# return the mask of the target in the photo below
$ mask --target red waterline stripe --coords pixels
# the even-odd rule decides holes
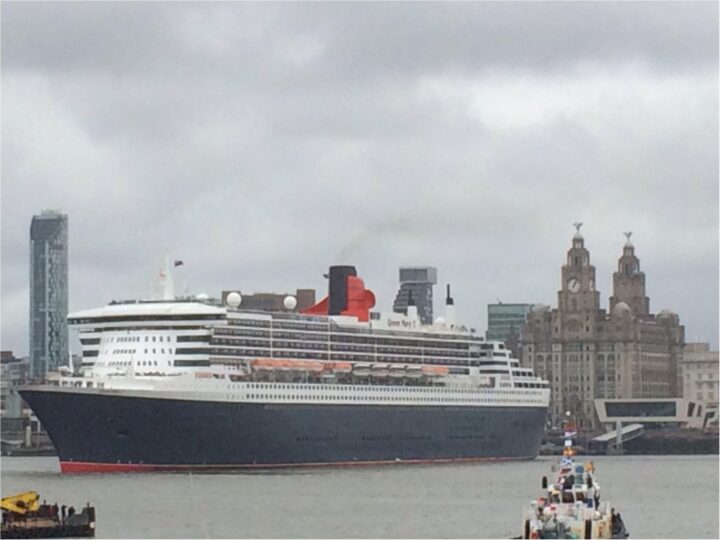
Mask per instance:
[[[487,457],[483,458],[449,458],[427,459],[360,461],[303,463],[263,464],[254,464],[180,465],[117,463],[105,463],[60,461],[61,473],[118,473],[141,472],[166,472],[196,470],[203,471],[217,470],[248,469],[303,468],[336,467],[371,466],[387,465],[463,463],[496,462],[533,459],[530,457]]]

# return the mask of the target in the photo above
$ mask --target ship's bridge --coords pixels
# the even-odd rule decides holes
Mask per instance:
[[[154,373],[173,371],[177,368],[209,365],[208,346],[213,327],[227,324],[227,309],[197,302],[134,301],[130,302],[115,302],[100,308],[75,312],[68,316],[68,323],[78,331],[82,349],[82,371],[88,373],[93,369],[99,373],[111,373],[124,374],[129,371]]]

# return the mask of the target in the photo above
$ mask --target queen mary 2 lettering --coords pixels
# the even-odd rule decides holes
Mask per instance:
[[[243,309],[240,294],[231,292],[224,306],[206,299],[116,302],[104,307],[70,314],[69,323],[79,332],[83,361],[80,375],[60,377],[51,384],[23,387],[20,392],[47,430],[57,450],[62,472],[91,472],[290,467],[328,465],[445,462],[504,459],[532,459],[538,454],[549,397],[549,384],[521,367],[500,342],[487,342],[449,319],[422,326],[415,306],[409,305],[407,314],[371,312],[376,300],[350,265],[330,267],[328,297],[302,313],[294,313],[294,298],[286,298],[287,312],[267,312]]]

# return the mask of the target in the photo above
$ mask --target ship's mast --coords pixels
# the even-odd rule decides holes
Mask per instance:
[[[159,271],[159,295],[161,300],[175,300],[174,282],[170,265],[170,260],[168,255],[165,256],[165,267]]]

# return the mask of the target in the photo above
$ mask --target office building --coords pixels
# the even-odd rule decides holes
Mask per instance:
[[[30,229],[30,297],[29,352],[31,372],[33,379],[44,379],[49,371],[57,370],[58,366],[68,365],[68,329],[67,325],[68,301],[68,216],[55,211],[46,210],[39,215],[33,216]]]
[[[556,425],[567,410],[577,416],[580,427],[591,428],[599,424],[594,405],[594,399],[618,399],[675,398],[682,394],[682,384],[678,377],[683,355],[684,327],[680,325],[678,315],[668,310],[661,310],[657,315],[650,313],[650,303],[645,293],[645,278],[628,233],[613,281],[614,287],[609,313],[600,308],[600,292],[596,289],[595,268],[590,262],[590,255],[580,231],[580,224],[576,224],[577,230],[561,271],[561,289],[558,293],[558,308],[535,304],[530,312],[523,330],[522,363],[551,382],[550,420]]]
[[[396,313],[406,313],[411,301],[417,306],[418,316],[423,324],[433,324],[433,287],[437,282],[437,269],[429,266],[422,267],[400,267],[399,272],[399,277],[400,287],[393,304],[393,311]]]
[[[498,340],[506,342],[512,339],[513,336],[520,337],[527,315],[531,309],[533,304],[515,303],[499,303],[495,304],[487,304],[488,325],[486,335],[486,340]]]

